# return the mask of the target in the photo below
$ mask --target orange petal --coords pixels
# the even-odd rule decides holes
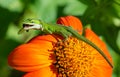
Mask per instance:
[[[91,71],[93,72],[91,72],[92,76],[93,77],[112,77],[112,68],[111,68],[107,66],[105,66],[105,63],[101,64],[99,62],[99,65],[95,65]],[[97,64],[98,64],[98,63],[97,62]],[[104,66],[101,66],[102,65]]]
[[[49,67],[51,66],[47,67],[45,67],[40,69],[36,71],[31,72],[24,75],[23,77],[57,77],[56,74],[57,76],[56,70],[53,66]]]
[[[61,24],[67,26],[71,26],[81,34],[82,34],[82,24],[80,20],[76,17],[72,16],[67,16],[65,17],[60,17],[57,21],[58,24]]]
[[[94,53],[96,60],[95,58],[94,65],[94,66],[92,70],[93,73],[91,73],[95,76],[93,77],[111,77],[112,75],[112,68],[110,66],[102,56],[101,56],[96,50],[92,52]],[[104,42],[101,40],[99,38],[93,31],[88,28],[86,28],[85,31],[85,37],[91,41],[95,44],[101,49],[102,49],[102,50],[109,59],[111,62],[112,64],[112,59],[109,53],[109,51],[108,51],[106,46]]]
[[[30,40],[28,43],[32,43],[36,44],[36,43],[41,45],[41,43],[39,42],[44,41],[55,43],[57,42],[56,38],[57,39],[60,37],[53,35],[43,35],[41,36],[37,36]]]
[[[103,51],[110,60],[112,63],[112,59],[107,48],[105,44],[93,31],[88,28],[86,28],[85,31],[85,37],[91,41],[95,44],[101,49],[103,50]]]
[[[52,63],[55,59],[52,51],[50,50],[54,47],[53,46],[52,42],[50,42],[53,41],[52,38],[49,37],[51,37],[52,36],[46,35],[46,37],[44,36],[39,37],[41,36],[39,36],[30,41],[28,44],[25,44],[21,45],[14,49],[8,57],[8,61],[9,65],[18,70],[27,72],[32,71],[34,71],[47,66],[51,65]],[[52,40],[51,41],[49,41],[47,40],[43,40],[45,39],[49,39],[47,38],[51,39]],[[42,40],[41,40],[43,37],[44,39]]]

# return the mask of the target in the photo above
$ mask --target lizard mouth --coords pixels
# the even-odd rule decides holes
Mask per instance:
[[[26,27],[30,27],[34,25],[31,24],[23,24],[24,29]]]
[[[20,34],[25,31],[27,32],[32,29],[35,30],[43,30],[42,25],[40,24],[28,23],[24,23],[23,26],[23,28],[19,30],[18,34]]]
[[[42,30],[43,29],[41,24],[29,23],[25,23],[24,25],[23,23],[23,28],[27,31],[31,29],[38,30]]]
[[[23,27],[26,31],[27,32],[31,29],[33,29],[31,28],[35,25],[31,24],[23,24]]]
[[[32,24],[23,24],[23,28],[27,31],[25,32],[29,32],[30,27],[35,26]]]

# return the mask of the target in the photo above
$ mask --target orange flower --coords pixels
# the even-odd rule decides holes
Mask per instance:
[[[71,16],[68,16],[64,17],[60,17],[57,22],[59,24],[63,24],[67,26],[71,26],[81,34],[82,34],[82,31],[83,27],[81,22],[78,18]]]
[[[89,45],[73,37],[68,38],[67,40],[63,42],[59,35],[43,35],[41,36],[39,36],[35,37],[27,43],[25,44],[23,44],[17,47],[12,51],[8,57],[8,64],[15,69],[18,70],[25,72],[28,72],[23,76],[26,77],[63,77],[61,76],[69,77],[73,77],[71,76],[78,77],[111,77],[112,71],[112,69],[103,57],[93,48]],[[102,42],[94,32],[87,28],[85,31],[85,37],[92,41],[94,43],[100,48],[101,48],[106,55],[110,60],[112,62],[111,56],[110,55],[108,51],[104,42]],[[74,29],[78,30],[81,35],[82,33],[82,25],[79,19],[73,16],[65,16],[67,17],[62,17],[58,19],[57,23],[59,24],[68,25],[72,26]]]

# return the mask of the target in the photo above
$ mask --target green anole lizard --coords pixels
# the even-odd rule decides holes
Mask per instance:
[[[49,24],[37,19],[27,19],[25,23],[23,23],[23,28],[19,30],[21,31],[18,32],[19,34],[24,31],[29,31],[30,29],[41,30],[41,31],[46,33],[49,34],[57,34],[61,35],[66,39],[70,36],[76,37],[77,39],[81,40],[90,45],[94,48],[101,54],[111,67],[113,67],[112,63],[110,61],[107,57],[103,52],[101,49],[100,49],[93,43],[81,35],[75,30],[71,27],[70,26],[66,26],[57,24]]]

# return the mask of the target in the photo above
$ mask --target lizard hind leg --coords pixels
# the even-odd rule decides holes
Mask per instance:
[[[64,40],[62,41],[66,41],[71,35],[71,33],[67,32],[63,32],[59,33],[64,37]]]

